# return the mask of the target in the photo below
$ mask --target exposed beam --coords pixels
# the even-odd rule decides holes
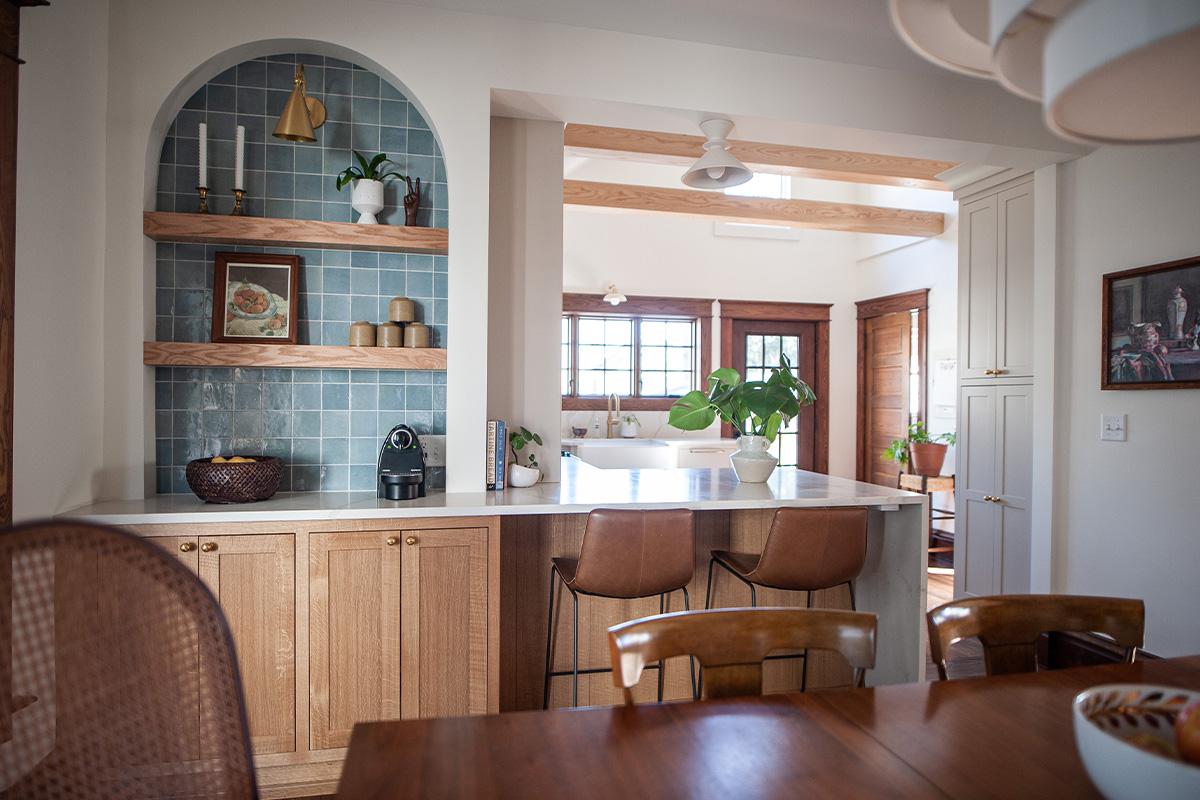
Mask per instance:
[[[955,166],[956,162],[939,161],[863,153],[731,140],[730,152],[755,172],[873,184],[913,187],[946,191],[948,187],[935,176]],[[688,167],[703,154],[704,137],[587,125],[567,124],[565,131],[564,145],[566,155],[624,160]]]
[[[943,213],[898,209],[844,203],[731,196],[717,192],[671,189],[570,180],[564,183],[564,205],[601,210],[758,224],[770,224],[791,227],[879,234],[891,234],[930,238],[944,231]]]

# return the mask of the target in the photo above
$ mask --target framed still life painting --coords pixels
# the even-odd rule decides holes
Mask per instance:
[[[295,312],[298,306],[299,256],[218,252],[216,256],[213,289],[212,341],[230,343],[296,344],[298,328]]]
[[[1102,389],[1200,388],[1200,256],[1191,258],[1103,275],[1102,313],[1103,317],[1103,354]]]

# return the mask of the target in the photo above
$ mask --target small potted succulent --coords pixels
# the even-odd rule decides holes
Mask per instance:
[[[940,475],[948,446],[956,444],[956,434],[952,432],[930,435],[924,422],[915,422],[910,425],[907,437],[901,440],[894,440],[880,459],[895,461],[903,466],[909,465],[911,474],[930,476]]]
[[[532,449],[526,450],[526,454],[528,466],[523,466],[519,463],[520,459],[520,451],[525,450],[528,445],[533,444],[542,445],[543,442],[539,434],[529,431],[526,427],[521,426],[509,432],[509,445],[514,457],[513,463],[508,467],[509,485],[518,488],[531,486],[539,480],[541,475],[536,456]]]
[[[385,153],[379,153],[369,161],[356,151],[352,151],[359,164],[347,168],[337,175],[336,184],[339,191],[348,183],[353,182],[352,191],[352,206],[360,215],[357,224],[379,224],[375,215],[384,208],[384,180],[393,177],[407,180],[405,176],[395,171],[384,172],[385,165],[391,164]]]
[[[620,433],[622,438],[636,438],[640,422],[634,413],[627,413],[621,416],[621,426]]]

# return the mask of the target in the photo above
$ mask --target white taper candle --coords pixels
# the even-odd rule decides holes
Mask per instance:
[[[244,158],[245,130],[244,126],[238,125],[236,129],[235,181],[234,189],[243,190],[245,189],[243,181],[244,173]]]
[[[207,127],[206,123],[199,123],[199,186],[207,188]]]

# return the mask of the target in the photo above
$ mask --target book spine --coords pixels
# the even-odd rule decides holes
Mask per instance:
[[[493,420],[487,422],[486,463],[486,488],[490,490],[496,488],[496,480],[497,458],[496,450],[497,436],[497,422]]]
[[[495,487],[498,490],[503,490],[506,485],[506,476],[507,470],[506,466],[507,438],[506,424],[502,419],[497,422],[497,452],[496,473],[497,483]]]

